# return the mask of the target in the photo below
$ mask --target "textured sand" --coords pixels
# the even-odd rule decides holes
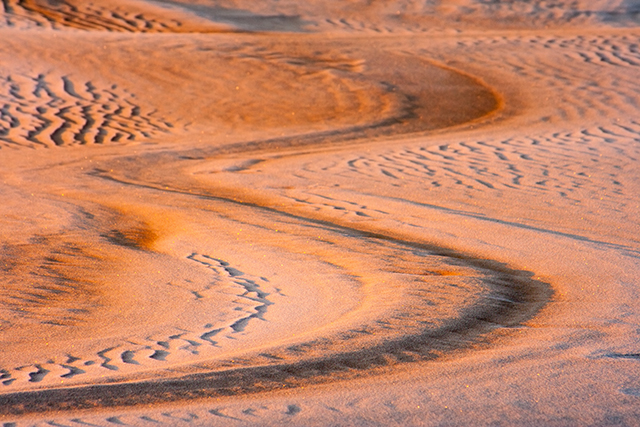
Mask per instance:
[[[17,425],[640,425],[639,285],[640,155],[638,6],[629,1],[527,2],[390,2],[94,1],[7,0],[0,4],[0,192],[2,199],[0,266],[0,423]]]

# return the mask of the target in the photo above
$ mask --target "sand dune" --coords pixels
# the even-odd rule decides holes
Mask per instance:
[[[1,159],[0,421],[5,425],[637,425],[639,417],[638,307],[640,180],[636,166],[640,156],[638,12],[633,2],[603,1],[551,2],[398,2],[92,1],[7,0],[0,3],[0,148]]]

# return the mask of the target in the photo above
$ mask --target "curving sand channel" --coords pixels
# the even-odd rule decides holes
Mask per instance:
[[[640,125],[636,117],[640,96],[635,77],[640,60],[633,10],[594,2],[555,6],[465,1],[427,7],[414,2],[341,2],[141,1],[94,2],[10,0],[0,3],[0,238],[0,421],[6,425],[433,425],[457,424],[635,425],[639,400],[637,332],[638,257]]]

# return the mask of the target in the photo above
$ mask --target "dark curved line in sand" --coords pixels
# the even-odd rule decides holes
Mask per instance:
[[[123,178],[114,177],[101,170],[95,170],[91,175],[129,185],[233,203],[287,217],[354,236],[386,240],[406,247],[429,250],[435,254],[457,259],[468,265],[489,270],[493,273],[484,280],[490,291],[459,316],[437,329],[424,328],[420,333],[395,337],[385,342],[361,349],[285,363],[231,369],[186,375],[167,379],[102,384],[11,393],[0,395],[0,415],[18,416],[51,411],[62,411],[157,404],[204,398],[245,395],[357,378],[363,375],[380,374],[409,363],[430,360],[490,339],[490,332],[497,326],[515,326],[532,318],[551,298],[552,291],[549,285],[533,279],[531,273],[510,269],[497,262],[466,256],[455,251],[419,243],[406,241],[379,233],[297,215],[257,203],[244,202],[213,194],[200,194],[150,183],[139,183],[129,177]],[[397,90],[405,95],[408,101],[401,115],[385,119],[377,123],[334,130],[307,135],[240,143],[219,148],[193,149],[170,153],[169,158],[163,158],[167,153],[157,153],[133,160],[139,165],[145,162],[154,163],[157,170],[163,161],[174,162],[181,158],[179,154],[204,156],[226,152],[251,152],[274,150],[273,144],[289,147],[327,146],[356,140],[439,130],[484,119],[503,107],[500,96],[471,76],[465,76],[475,81],[489,100],[483,108],[473,110],[462,120],[436,125],[420,116],[420,111],[430,100],[416,95],[423,95],[399,81],[398,85],[390,84],[389,90]],[[419,60],[411,65],[416,67],[423,63]]]
[[[430,67],[445,72],[462,80],[459,84],[464,89],[472,89],[478,91],[467,99],[458,100],[453,106],[436,98],[461,95],[454,90],[449,94],[443,95],[434,90],[426,95],[418,88],[412,86],[404,81],[406,70],[398,71],[398,75],[391,81],[371,70],[362,73],[370,80],[385,86],[388,93],[395,93],[404,98],[403,106],[399,113],[376,121],[360,125],[344,126],[322,131],[256,140],[243,141],[220,146],[180,151],[186,158],[195,160],[214,155],[271,152],[275,149],[307,149],[346,146],[351,146],[376,140],[386,140],[403,136],[430,134],[478,125],[493,120],[500,120],[515,113],[507,110],[505,100],[501,94],[475,76],[441,63],[420,58],[404,58],[409,64],[417,70]],[[426,109],[439,111],[439,116],[446,116],[448,119],[435,119],[421,110]],[[393,62],[394,55],[384,52],[376,52],[380,57],[384,57]],[[373,54],[361,52],[361,57],[368,57]],[[429,74],[425,72],[423,77],[429,80]],[[473,105],[475,100],[479,105]]]
[[[416,57],[403,53],[397,53],[384,46],[378,50],[363,46],[357,54],[352,54],[353,59],[364,60],[367,65],[366,69],[359,71],[349,78],[356,77],[381,89],[384,94],[382,98],[398,103],[393,111],[382,111],[367,122],[341,124],[322,130],[261,139],[248,140],[210,147],[199,147],[182,150],[184,158],[227,154],[269,152],[277,149],[322,148],[361,144],[375,140],[388,140],[395,137],[449,131],[455,128],[463,128],[505,117],[514,113],[505,109],[505,102],[501,94],[478,78],[463,71],[422,57]],[[71,145],[62,142],[61,135],[70,129],[65,117],[60,117],[63,123],[55,133],[55,147]],[[383,68],[386,63],[397,64],[398,69],[393,73],[384,72]],[[30,134],[27,142],[47,145]],[[84,133],[69,135],[78,140],[84,140]],[[101,117],[86,116],[85,120],[98,121]],[[348,46],[351,41],[343,40],[337,44]],[[96,142],[105,142],[101,131]],[[155,131],[169,131],[156,126]],[[90,103],[82,107],[91,108]],[[184,137],[190,136],[187,130]],[[128,139],[134,139],[130,134]]]
[[[396,337],[371,347],[288,363],[230,369],[219,371],[186,375],[169,379],[103,384],[15,393],[0,395],[0,415],[19,416],[50,411],[68,411],[101,408],[127,407],[167,403],[197,399],[252,394],[353,379],[365,375],[382,374],[393,368],[415,362],[431,360],[471,346],[475,343],[490,341],[490,332],[497,327],[514,327],[532,318],[551,299],[553,292],[548,284],[532,278],[532,273],[508,268],[499,262],[466,256],[455,251],[419,243],[405,241],[374,232],[365,231],[320,220],[302,217],[265,206],[222,198],[151,187],[158,190],[217,200],[266,211],[359,237],[386,240],[409,248],[427,250],[437,255],[454,258],[469,266],[491,271],[491,275],[483,280],[490,290],[458,317],[435,329],[425,328],[421,333]],[[130,185],[139,185],[118,181]]]
[[[287,389],[356,378],[364,374],[369,375],[386,368],[416,361],[432,360],[444,353],[463,348],[489,331],[496,325],[515,325],[533,316],[548,297],[546,289],[533,292],[522,287],[512,286],[522,278],[515,279],[498,279],[502,288],[510,291],[493,300],[486,298],[484,302],[449,324],[437,330],[404,337],[370,348],[323,358],[279,365],[235,369],[227,371],[190,375],[168,380],[98,385],[16,393],[0,396],[0,414],[17,416],[50,411],[67,411],[97,408],[130,407],[215,397],[234,396]]]

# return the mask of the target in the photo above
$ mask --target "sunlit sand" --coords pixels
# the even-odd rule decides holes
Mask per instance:
[[[8,0],[0,3],[0,225],[0,423],[5,426],[86,425],[637,425],[640,418],[639,280],[640,276],[640,118],[638,9],[628,1],[591,1],[569,3],[456,1],[427,5],[416,2],[145,0],[92,1]]]

